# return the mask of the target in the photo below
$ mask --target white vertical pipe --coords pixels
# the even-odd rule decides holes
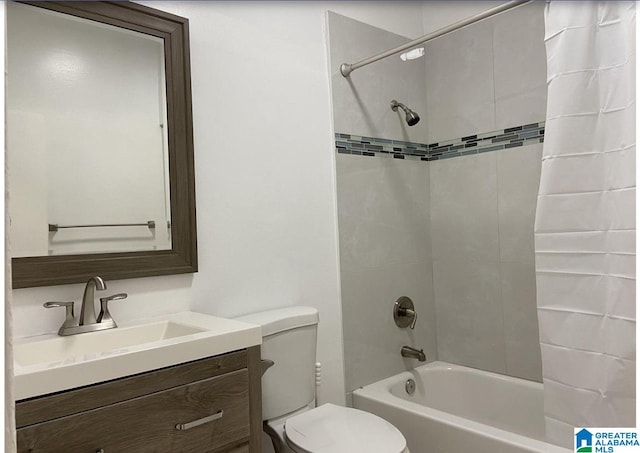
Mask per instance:
[[[314,394],[315,400],[315,406],[317,407],[318,405],[320,389],[321,381],[321,363],[316,361],[315,366],[315,396]]]

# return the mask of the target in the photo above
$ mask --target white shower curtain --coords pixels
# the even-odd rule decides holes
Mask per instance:
[[[571,448],[574,427],[602,427],[635,426],[635,5],[631,2],[553,2],[547,4],[545,15],[545,40],[547,55],[548,103],[542,169],[535,228],[536,265],[540,338],[542,355],[547,439],[556,444]]]

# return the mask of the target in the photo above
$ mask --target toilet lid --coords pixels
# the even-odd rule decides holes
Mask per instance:
[[[379,453],[400,453],[406,450],[406,441],[400,431],[387,421],[373,414],[359,410],[329,404],[325,404],[317,408],[287,419],[285,423],[285,435],[291,446],[302,452],[315,453],[352,453],[356,452]]]

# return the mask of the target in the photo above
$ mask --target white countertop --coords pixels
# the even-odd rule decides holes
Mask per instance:
[[[88,385],[217,355],[261,344],[261,329],[259,325],[192,312],[183,312],[131,323],[122,322],[114,329],[61,337],[55,334],[42,335],[16,340],[14,347],[14,397],[18,400]],[[157,330],[165,325],[176,326],[185,331],[169,338],[140,343],[143,333],[153,329]]]

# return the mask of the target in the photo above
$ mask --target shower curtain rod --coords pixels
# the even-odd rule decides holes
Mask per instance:
[[[355,70],[372,63],[411,48],[419,44],[425,43],[438,37],[499,13],[532,1],[526,0],[524,1],[511,1],[466,19],[462,20],[416,39],[405,44],[389,50],[352,64],[344,63],[340,66],[340,71],[343,76],[347,77]]]

